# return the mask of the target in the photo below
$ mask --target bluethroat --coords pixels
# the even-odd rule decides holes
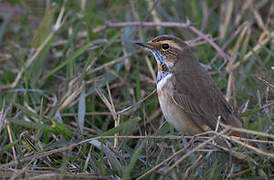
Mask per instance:
[[[197,59],[193,54],[189,46],[182,40],[176,37],[169,35],[161,35],[146,43],[135,43],[138,45],[150,50],[153,54],[157,62],[158,67],[157,80],[157,90],[159,102],[165,119],[179,131],[185,135],[194,135],[209,130],[215,130],[219,115],[221,117],[220,121],[225,124],[240,128],[242,125],[241,121],[237,118],[237,114],[225,99],[222,93],[213,80],[199,63]],[[240,135],[235,132],[231,135]]]

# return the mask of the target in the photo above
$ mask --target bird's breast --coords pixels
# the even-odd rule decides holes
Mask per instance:
[[[157,77],[157,91],[160,91],[166,84],[172,76],[172,74],[168,72],[158,72]]]
[[[174,89],[171,78],[173,77],[173,76],[170,72],[169,74],[160,80],[157,84],[157,90],[159,102],[164,116],[166,120],[170,123],[179,131],[184,134],[186,134],[190,135],[195,134],[202,132],[201,130],[189,116],[175,103],[173,97],[172,99]]]

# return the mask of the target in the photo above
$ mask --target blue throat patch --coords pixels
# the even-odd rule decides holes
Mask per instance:
[[[165,63],[165,59],[164,56],[161,55],[158,50],[154,50],[153,52],[155,56],[157,61],[159,61],[162,67],[163,72],[162,70],[162,72],[157,72],[157,83],[159,82],[169,74],[168,69]]]
[[[164,72],[158,72],[157,75],[157,84],[159,82],[169,74],[171,73],[167,72],[163,71]]]
[[[161,55],[158,50],[154,50],[154,53],[158,61],[162,62],[160,63],[165,63],[165,59],[164,56]]]

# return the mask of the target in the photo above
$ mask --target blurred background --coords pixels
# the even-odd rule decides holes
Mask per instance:
[[[31,178],[58,176],[65,178],[82,178],[123,179],[134,179],[138,178],[153,179],[217,179],[274,178],[273,103],[274,73],[274,4],[272,0],[247,0],[243,1],[231,0],[169,0],[76,0],[72,1],[52,0],[0,0],[0,177]],[[156,63],[152,55],[135,46],[134,41],[147,41],[161,34],[171,34],[181,38],[192,46],[193,52],[207,70],[232,106],[238,111],[245,129],[256,131],[248,135],[249,140],[237,142],[230,140],[233,145],[232,150],[217,146],[212,143],[196,148],[209,137],[203,136],[195,138],[187,137],[183,141],[179,133],[166,123],[162,115],[155,90]]]

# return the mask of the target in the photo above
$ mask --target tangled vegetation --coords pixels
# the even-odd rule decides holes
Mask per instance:
[[[7,178],[47,179],[51,178],[98,179],[274,179],[274,105],[274,4],[272,0],[247,1],[228,0],[224,1],[204,0],[175,0],[171,1],[157,0],[104,0],[100,1],[86,0],[69,1],[39,0],[5,0],[0,2],[0,177]],[[244,129],[237,129],[220,124],[216,129],[199,135],[182,137],[175,129],[165,122],[160,109],[155,88],[156,72],[156,64],[152,56],[135,46],[136,41],[147,41],[160,34],[173,34],[187,41],[232,106],[237,109],[244,125]],[[231,130],[237,130],[246,136],[241,138],[228,135]]]

